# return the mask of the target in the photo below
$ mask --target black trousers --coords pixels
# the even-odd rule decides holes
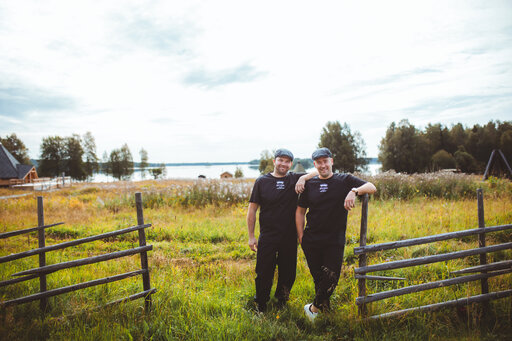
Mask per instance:
[[[269,300],[275,270],[277,264],[278,272],[278,280],[274,296],[280,301],[287,301],[296,277],[297,249],[297,241],[293,237],[280,243],[271,243],[263,241],[258,242],[255,284],[256,286],[256,296],[255,300],[260,306],[264,307]]]
[[[307,263],[314,281],[315,289],[315,298],[313,304],[321,310],[325,310],[330,308],[330,297],[336,288],[340,276],[342,263],[343,259],[344,245],[312,245],[303,241],[302,248],[306,257]]]

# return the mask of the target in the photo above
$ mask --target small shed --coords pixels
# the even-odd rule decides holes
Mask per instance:
[[[38,179],[37,171],[33,165],[24,165],[17,161],[7,149],[0,143],[0,186],[7,186],[28,183],[32,183],[34,179]]]
[[[223,172],[220,176],[221,179],[226,179],[233,178],[233,174],[230,173],[226,171],[227,172]]]

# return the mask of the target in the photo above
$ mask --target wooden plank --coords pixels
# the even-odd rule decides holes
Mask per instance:
[[[363,275],[355,274],[355,279],[359,279],[376,280],[406,280],[406,278],[398,277],[379,276],[365,275]]]
[[[397,249],[403,247],[425,244],[440,241],[463,237],[467,236],[500,231],[512,229],[512,224],[506,224],[508,225],[503,225],[465,230],[446,233],[430,236],[416,238],[384,243],[369,245],[362,247],[358,247],[354,248],[354,254],[358,255],[360,254],[385,250],[392,249]]]
[[[51,320],[58,321],[63,321],[65,316],[66,319],[82,316],[83,313],[108,308],[117,304],[123,303],[147,296],[147,295],[151,295],[157,292],[157,288],[152,288],[149,290],[140,292],[108,303],[107,304],[94,307],[85,309],[69,315],[57,317]]]
[[[360,246],[365,246],[367,241],[367,229],[368,207],[368,193],[363,196],[362,210],[361,213],[360,236]],[[359,296],[366,296],[366,279],[361,277],[358,281],[358,288]],[[367,258],[366,254],[359,255],[359,267],[365,267],[367,264]],[[360,316],[366,316],[368,312],[367,313],[367,308],[364,304],[358,307],[358,312]]]
[[[8,256],[0,257],[0,264],[6,262],[18,259],[27,257],[45,252],[47,252],[74,246],[93,241],[107,238],[135,231],[146,228],[151,227],[151,224],[145,224],[143,225],[138,225],[118,230],[105,233],[98,235],[87,237],[49,246],[9,255]]]
[[[485,228],[484,210],[483,193],[482,189],[480,187],[477,191],[477,200],[478,220],[479,228],[481,229]],[[487,278],[483,278],[481,281],[481,294],[485,294],[489,292],[489,290]],[[479,234],[479,247],[484,249],[486,245],[485,234]],[[480,265],[487,265],[487,257],[486,253],[480,253]],[[484,307],[487,309],[489,306]]]
[[[449,273],[452,274],[463,274],[468,273],[481,272],[482,270],[489,271],[504,269],[511,268],[512,266],[512,260],[506,260],[508,261],[504,261],[496,262],[481,266],[482,265],[467,268],[451,272]]]
[[[512,272],[512,269],[503,270],[481,274],[469,275],[460,277],[437,281],[420,284],[382,292],[362,297],[356,298],[356,304],[360,305],[389,298],[403,295],[428,290],[443,287],[465,283],[491,277],[507,274]]]
[[[40,276],[36,274],[31,274],[33,275],[28,275],[26,276],[13,279],[9,280],[1,281],[0,283],[0,287],[1,287],[17,283],[22,282],[36,278],[37,278]]]
[[[20,304],[29,302],[58,295],[90,287],[108,283],[118,281],[127,278],[142,274],[147,271],[143,270],[138,270],[118,275],[111,276],[78,284],[68,286],[50,290],[43,292],[7,301],[0,302],[0,306],[4,307],[12,305]]]
[[[147,251],[152,250],[152,245],[148,245],[143,247],[137,247],[132,249],[115,252],[71,261],[55,264],[23,271],[14,274],[11,276],[20,276],[30,274],[46,274],[54,272],[59,270],[85,265],[101,262],[108,260],[119,258],[132,255],[139,253],[143,251]]]
[[[512,179],[512,169],[507,160],[505,156],[501,150],[502,149],[498,149],[498,152],[501,157],[504,164],[509,173],[508,173],[507,177],[510,179]]]
[[[488,178],[489,174],[490,171],[495,162],[496,153],[496,149],[495,148],[492,152],[485,169],[482,181],[484,181]]]
[[[64,222],[60,222],[58,223],[57,223],[30,228],[19,230],[2,233],[0,233],[0,239],[3,239],[27,233],[39,231],[40,229],[44,229],[55,226],[64,224]]]
[[[156,293],[157,289],[156,288],[153,288],[146,290],[128,297],[124,298],[114,301],[108,303],[102,306],[98,307],[96,307],[96,309],[109,307],[117,304],[122,303],[140,298],[145,297],[149,297],[153,294]]]
[[[427,264],[455,259],[479,254],[487,252],[494,252],[503,250],[512,249],[512,242],[500,244],[473,249],[442,254],[402,260],[378,264],[354,269],[355,274],[364,274],[370,272],[395,269]]]
[[[151,288],[150,281],[149,269],[147,252],[140,252],[141,262],[141,268],[148,271],[142,276],[143,282],[143,289],[146,291]],[[143,210],[141,193],[138,191],[135,195],[136,206],[137,218],[137,222],[140,226],[144,224]],[[139,229],[139,246],[141,247],[146,245],[146,238],[144,229]],[[145,307],[146,311],[149,311],[151,304],[151,297],[152,296],[148,295],[145,300]]]
[[[38,248],[45,248],[45,229],[40,227],[44,226],[44,218],[43,197],[38,195],[37,200],[38,227]],[[47,290],[47,283],[46,274],[42,273],[44,274],[39,274],[40,284],[40,292],[43,293]],[[40,300],[40,308],[43,313],[48,310],[48,303],[46,298],[42,297]],[[46,266],[46,255],[44,252],[39,254],[39,268]]]
[[[378,315],[372,316],[367,319],[376,319],[401,316],[408,313],[420,311],[434,311],[443,308],[469,305],[475,303],[487,302],[491,300],[503,298],[507,297],[512,296],[512,289],[498,292],[494,292],[486,294],[482,294],[474,296],[438,303],[417,307],[395,311]]]

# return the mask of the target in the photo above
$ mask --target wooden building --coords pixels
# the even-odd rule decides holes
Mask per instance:
[[[20,164],[4,146],[0,142],[0,186],[9,186],[23,184],[28,183],[32,183],[34,179],[38,179],[37,171],[33,165],[26,165]]]
[[[227,172],[223,172],[220,176],[221,179],[226,179],[233,178],[233,174],[230,173],[226,171]]]

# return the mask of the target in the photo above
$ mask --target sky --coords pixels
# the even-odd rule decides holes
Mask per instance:
[[[430,123],[448,126],[460,122],[467,126],[486,123],[491,120],[512,121],[512,1],[507,1],[222,1],[90,1],[21,1],[0,0],[0,137],[14,133],[28,146],[30,158],[38,158],[43,137],[91,133],[95,137],[98,157],[127,143],[136,162],[142,147],[148,152],[149,162],[224,162],[257,160],[263,150],[289,148],[297,157],[308,158],[318,145],[323,127],[330,121],[347,122],[352,132],[359,132],[365,143],[367,157],[377,157],[380,142],[390,124],[406,118],[420,130]]]

